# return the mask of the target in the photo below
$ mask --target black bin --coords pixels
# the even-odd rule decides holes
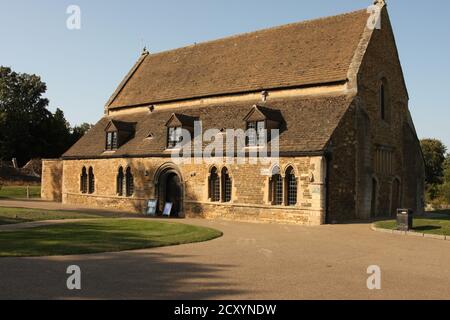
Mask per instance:
[[[408,231],[412,229],[413,227],[413,211],[410,209],[397,209],[397,230],[404,231]]]

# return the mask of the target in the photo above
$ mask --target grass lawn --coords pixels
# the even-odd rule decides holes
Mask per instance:
[[[75,219],[103,218],[103,216],[96,214],[89,214],[74,212],[55,211],[39,209],[32,209],[12,208],[0,207],[0,225],[9,224],[14,224],[26,222],[48,220]]]
[[[86,222],[69,223],[61,225],[53,225],[24,230],[0,232],[0,257],[17,257],[83,254],[106,252],[114,252],[126,250],[139,249],[182,244],[211,240],[221,236],[222,232],[212,229],[176,223],[146,220],[116,219],[103,219]]]
[[[0,190],[0,198],[26,198],[27,196],[27,187],[25,186],[3,186]],[[40,198],[41,192],[41,187],[39,186],[30,186],[29,189],[30,194],[30,198]]]
[[[428,212],[424,217],[414,217],[413,227],[413,231],[430,234],[443,235],[450,235],[450,210],[445,211]],[[375,223],[375,226],[379,228],[395,230],[397,228],[395,220],[389,220],[385,221],[382,221]]]

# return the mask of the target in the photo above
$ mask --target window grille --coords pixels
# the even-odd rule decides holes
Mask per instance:
[[[131,168],[129,166],[126,171],[126,195],[127,197],[131,197],[134,193],[134,180],[133,176],[131,172]]]
[[[107,132],[106,143],[106,150],[116,150],[118,147],[118,133],[116,132]]]
[[[274,197],[273,204],[276,205],[282,205],[283,203],[283,180],[280,174],[277,174],[273,176],[274,191],[273,193]]]
[[[247,125],[247,133],[246,146],[263,146],[265,145],[267,141],[266,136],[266,128],[265,121],[259,121],[257,122],[248,122]]]
[[[182,142],[182,128],[180,127],[175,127],[171,128],[168,128],[168,136],[167,147],[170,149],[176,148],[178,144]]]
[[[289,206],[293,206],[297,204],[297,180],[294,173],[292,169],[290,169],[286,176],[287,182],[287,205]]]
[[[211,170],[210,177],[210,184],[209,188],[210,192],[210,198],[212,202],[216,202],[220,201],[220,182],[216,167]]]
[[[88,189],[88,185],[87,180],[88,179],[87,172],[85,167],[83,167],[82,172],[80,178],[80,189],[81,193],[87,193]]]
[[[91,166],[89,169],[88,181],[89,183],[88,188],[89,194],[93,194],[95,191],[95,178],[94,174],[93,169]]]
[[[232,183],[231,178],[227,169],[225,167],[222,172],[222,180],[223,188],[222,186],[223,194],[223,202],[230,202],[232,197]]]
[[[123,169],[124,168],[120,167],[118,172],[116,185],[117,187],[117,193],[119,196],[123,196],[124,184],[124,176]]]

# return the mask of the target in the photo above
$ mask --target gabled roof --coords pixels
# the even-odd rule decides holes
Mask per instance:
[[[62,156],[66,159],[93,158],[160,156],[166,156],[167,122],[173,115],[173,110],[160,109],[153,112],[143,112],[103,118],[83,137],[69,150]],[[301,98],[271,99],[269,104],[258,107],[268,112],[274,112],[280,115],[283,124],[280,128],[280,153],[302,153],[319,152],[325,150],[334,131],[353,101],[353,96],[342,95],[325,97]],[[176,112],[186,116],[201,120],[203,132],[209,129],[221,128],[246,130],[246,124],[244,119],[257,101],[222,104],[213,104],[204,106],[178,107]],[[134,136],[117,150],[113,155],[104,153],[104,146],[105,128],[111,120],[126,122],[136,122],[136,132]],[[149,131],[153,135],[152,139],[148,139]],[[204,142],[205,147],[209,142]]]
[[[168,127],[194,127],[194,122],[197,118],[189,116],[183,114],[175,113],[173,113],[170,118],[167,122],[165,126]]]
[[[105,128],[105,131],[118,131],[133,132],[135,129],[136,122],[126,122],[112,119],[107,125]]]
[[[204,97],[283,88],[288,88],[346,81],[349,68],[365,29],[369,15],[366,10],[362,10],[346,14],[314,20],[291,24],[203,43],[169,51],[153,54],[143,54],[108,102],[107,108],[117,108]]]
[[[259,105],[254,105],[250,112],[248,113],[244,119],[244,121],[257,121],[270,120],[278,122],[281,122],[282,118],[280,111]]]

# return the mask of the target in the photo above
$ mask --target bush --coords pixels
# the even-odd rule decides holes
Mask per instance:
[[[439,196],[445,201],[447,205],[450,205],[450,181],[447,182],[440,186],[439,191]]]

